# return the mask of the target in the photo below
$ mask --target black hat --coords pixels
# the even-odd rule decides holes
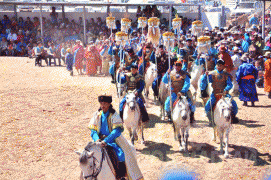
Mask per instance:
[[[191,38],[187,38],[186,41],[192,41],[192,39]]]
[[[129,53],[134,53],[134,50],[131,48],[126,51]]]
[[[159,45],[159,48],[164,48],[164,46],[163,45]]]
[[[217,60],[217,66],[218,64],[225,65],[225,61],[221,59]]]
[[[100,102],[104,102],[111,103],[112,101],[112,96],[102,95],[98,97],[98,101]]]

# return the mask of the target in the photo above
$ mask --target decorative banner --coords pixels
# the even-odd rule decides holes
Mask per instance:
[[[165,32],[163,35],[164,46],[166,47],[168,51],[171,51],[174,47],[175,36],[174,33],[170,32]]]
[[[121,21],[121,31],[128,33],[129,28],[130,30],[131,24],[131,20],[127,18],[122,18]]]
[[[109,29],[116,29],[115,17],[112,17],[112,12],[111,14],[110,12],[109,17],[106,18],[106,24]]]
[[[120,44],[124,46],[128,40],[128,34],[124,32],[120,31],[121,32],[117,32],[116,35],[116,44],[119,45],[120,45]]]
[[[152,42],[155,46],[158,46],[160,37],[160,30],[159,26],[160,24],[160,19],[156,17],[152,17],[148,19],[148,42]]]
[[[138,20],[138,28],[145,28],[147,25],[147,18],[145,17],[139,17]]]
[[[198,39],[198,54],[201,53],[208,53],[211,47],[211,40],[209,36],[200,36]]]
[[[175,17],[172,21],[172,25],[174,30],[179,30],[177,31],[181,30],[182,22],[182,18],[179,18],[177,13]]]
[[[198,36],[198,37],[203,35],[203,25],[202,21],[197,20],[199,21],[194,21],[192,24],[192,34],[196,36]]]

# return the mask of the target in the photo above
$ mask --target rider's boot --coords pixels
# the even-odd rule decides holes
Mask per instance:
[[[144,107],[140,107],[141,114],[142,118],[142,122],[144,123],[149,121],[149,117],[146,109],[145,106]]]
[[[114,75],[111,74],[112,79],[111,82],[112,83],[116,83],[115,80]]]
[[[190,117],[190,123],[193,124],[195,120],[194,116],[194,112],[191,112]]]
[[[123,120],[123,111],[120,111],[119,114],[121,119]]]
[[[170,112],[166,112],[166,116],[167,116],[169,122],[172,122],[171,113]]]
[[[125,162],[119,162],[118,166],[117,179],[120,180],[125,180],[126,174],[127,172]]]
[[[234,115],[232,112],[232,124],[236,124],[239,123],[239,119],[235,116],[237,115]]]
[[[207,112],[206,114],[209,121],[209,126],[212,127],[214,126],[214,124],[211,112]]]

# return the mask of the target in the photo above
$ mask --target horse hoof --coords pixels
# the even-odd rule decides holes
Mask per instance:
[[[226,158],[229,158],[229,154],[224,154],[225,159]]]
[[[179,151],[182,152],[186,151],[185,150],[185,148],[181,147],[179,147]]]

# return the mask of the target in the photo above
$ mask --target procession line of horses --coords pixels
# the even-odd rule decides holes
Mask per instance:
[[[88,147],[89,149],[82,152],[77,152],[80,156],[80,166],[82,170],[81,179],[116,179],[115,174],[108,156],[101,146],[100,142],[97,142]],[[135,91],[131,91],[125,92],[126,90],[125,86],[119,81],[117,81],[117,93],[119,98],[123,98],[125,95],[126,103],[123,113],[123,118],[124,124],[129,133],[131,141],[131,147],[138,138],[137,133],[140,133],[141,139],[141,143],[144,144],[144,128],[142,124],[140,110],[136,100]],[[229,158],[228,148],[229,142],[229,134],[231,126],[231,118],[232,106],[231,104],[232,98],[222,97],[216,104],[213,113],[213,120],[215,124],[213,135],[213,140],[216,141],[218,135],[220,142],[220,153],[223,154],[223,147],[225,146],[224,158]],[[174,139],[179,142],[179,151],[188,151],[188,143],[190,124],[190,110],[188,101],[186,96],[181,96],[175,101],[177,101],[173,107],[172,120],[174,132]],[[200,81],[204,70],[203,65],[196,65],[194,64],[192,68],[191,77],[191,91],[195,102],[199,88]],[[145,90],[145,99],[148,99],[149,89],[150,86],[157,75],[157,69],[155,64],[151,64],[149,68],[146,70],[145,79],[146,83]],[[161,119],[164,119],[165,115],[164,110],[164,103],[169,94],[169,87],[161,81],[159,88],[159,95],[158,99],[161,109]],[[211,95],[212,89],[210,85],[208,88],[208,94]],[[98,165],[96,161],[99,161]]]

